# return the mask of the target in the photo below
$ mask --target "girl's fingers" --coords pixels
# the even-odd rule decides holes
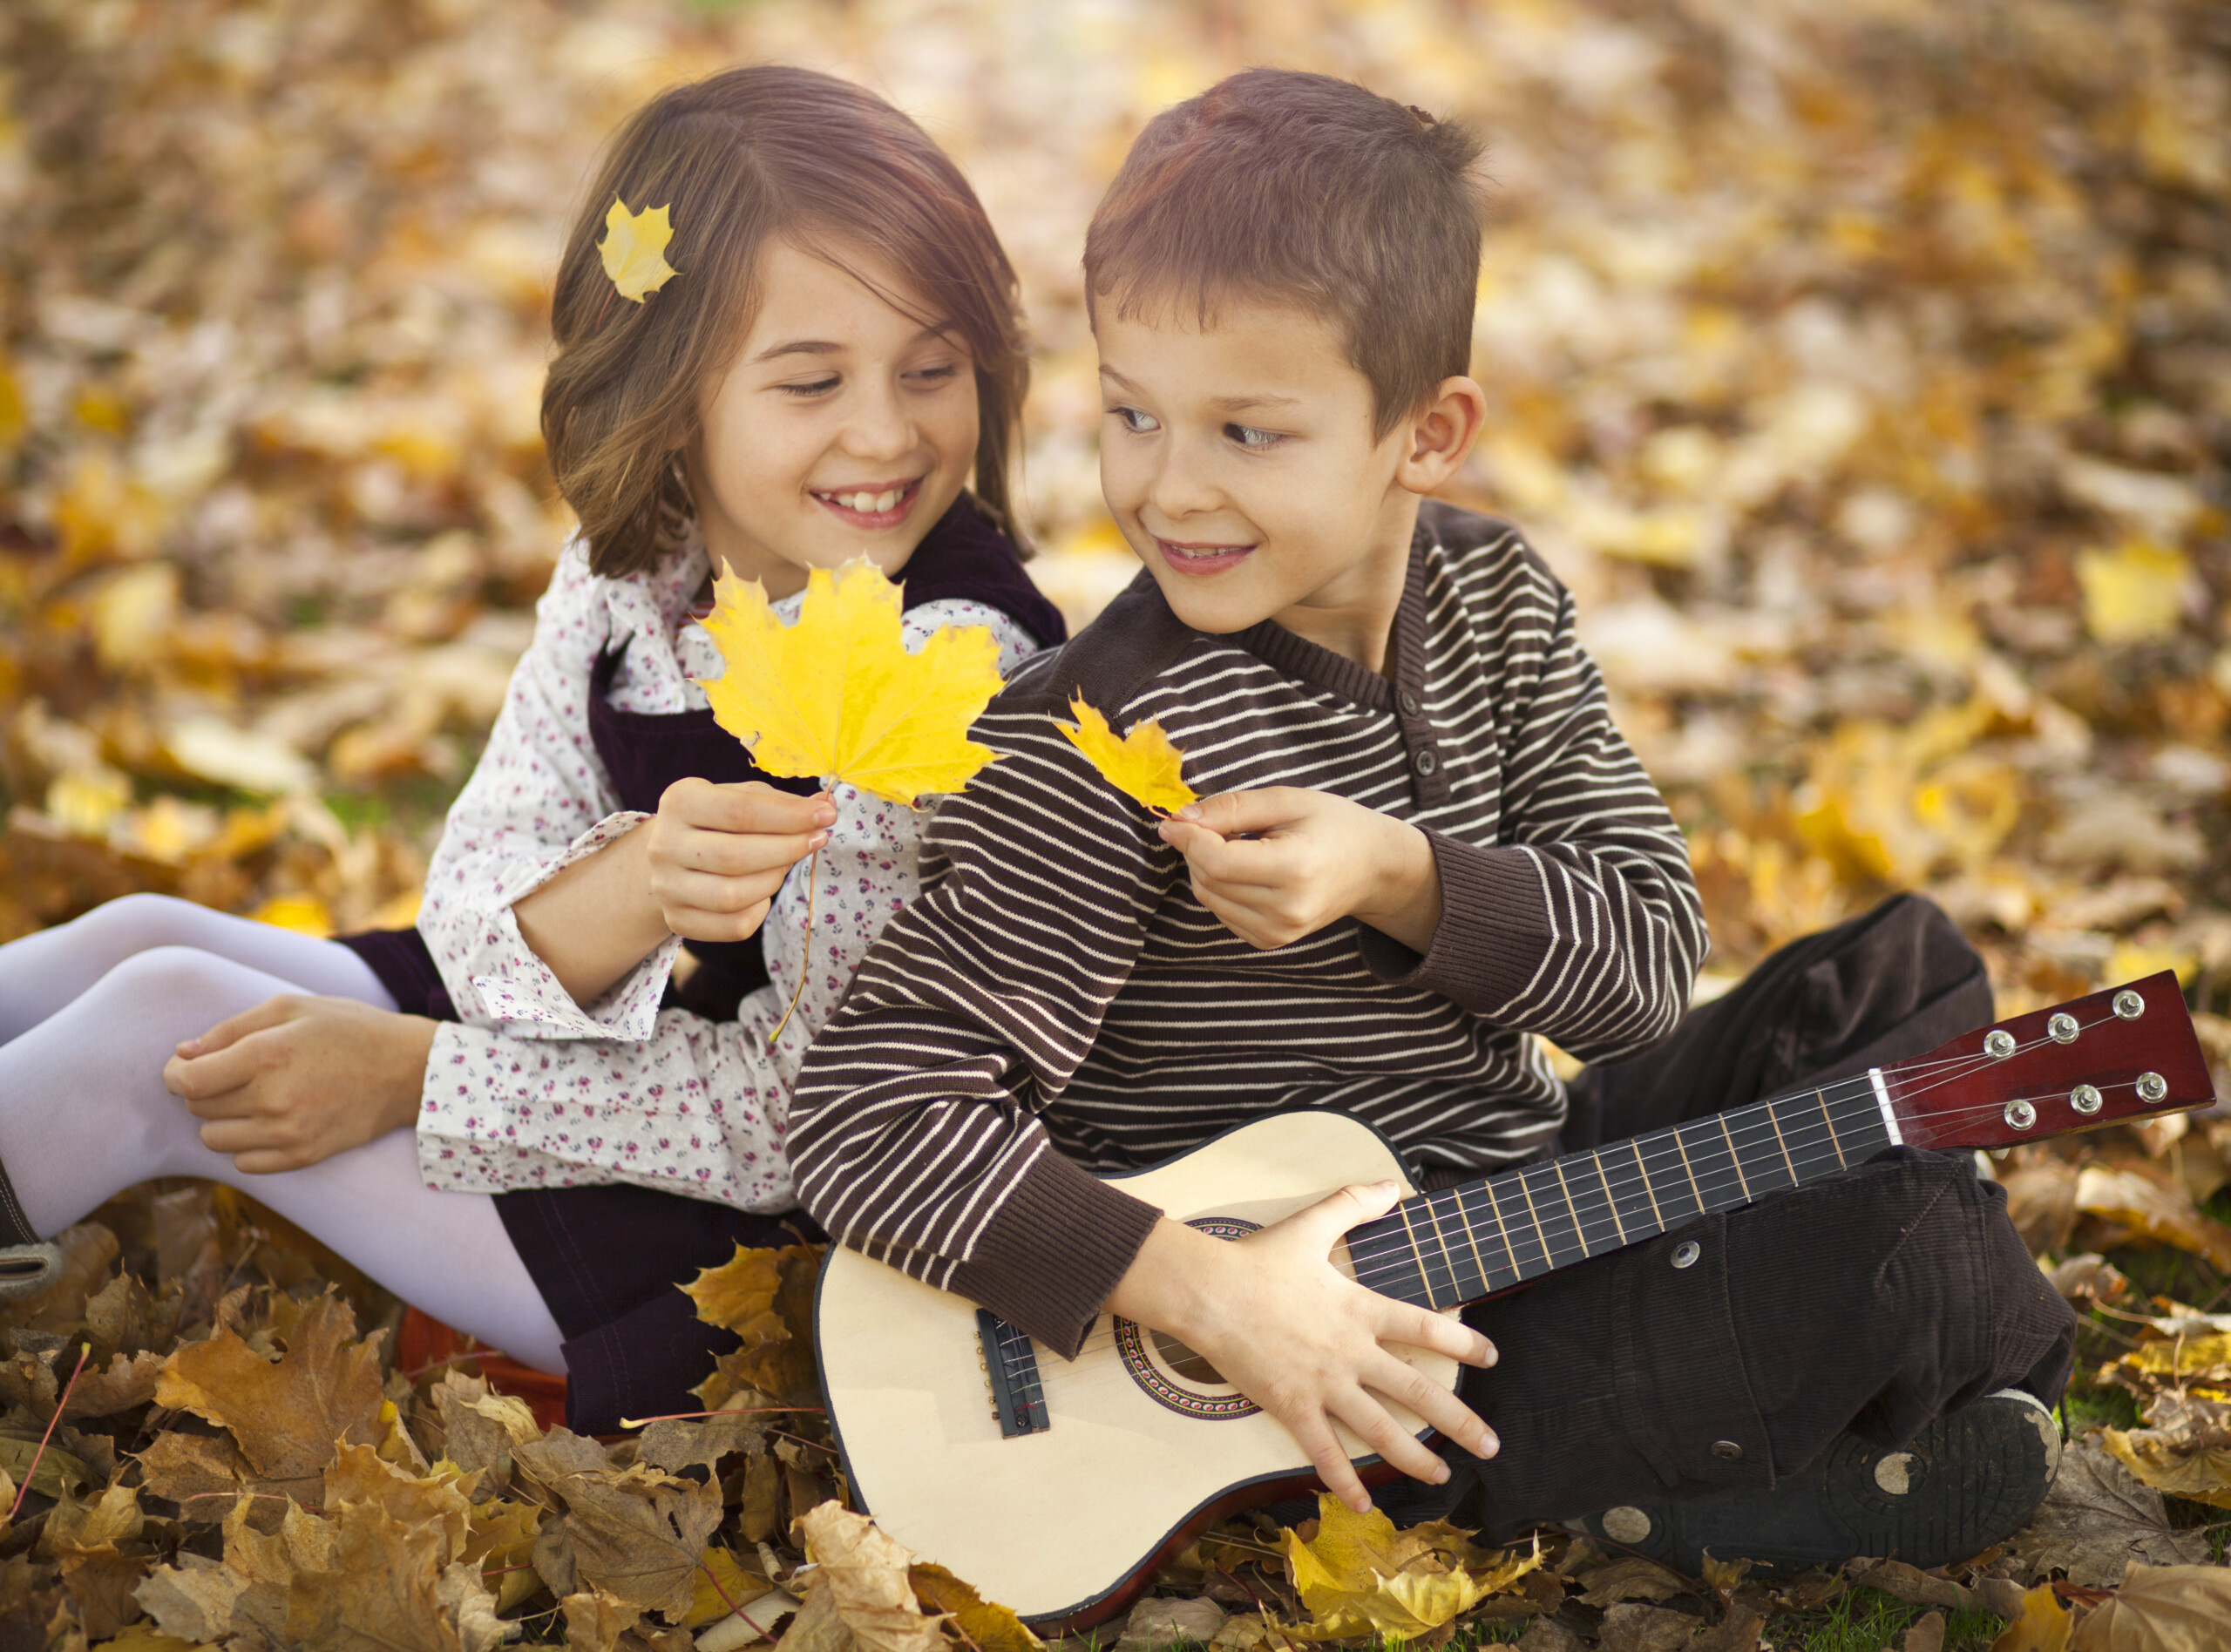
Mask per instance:
[[[653,887],[662,906],[715,912],[740,912],[770,899],[784,883],[785,869],[746,876],[727,877],[702,871],[679,871],[658,880]]]
[[[163,1075],[166,1087],[196,1108],[219,1103],[243,1089],[262,1069],[253,1049],[234,1045],[199,1057],[173,1056],[166,1064]]]
[[[247,1034],[277,1026],[292,1018],[300,1009],[300,999],[288,995],[276,996],[219,1023],[198,1037],[184,1040],[175,1046],[180,1054],[191,1059],[228,1048]]]
[[[1391,1354],[1382,1353],[1362,1377],[1366,1386],[1414,1413],[1443,1436],[1482,1459],[1493,1456],[1500,1445],[1493,1431],[1452,1391]]]
[[[834,823],[837,810],[826,792],[801,799],[758,782],[718,784],[696,778],[676,782],[661,797],[661,811],[669,810],[684,823],[725,835],[804,834]]]
[[[709,942],[730,942],[748,939],[763,927],[772,901],[763,898],[755,904],[735,912],[689,907],[675,907],[665,913],[671,931],[684,939]]]
[[[675,858],[682,867],[700,873],[730,877],[782,874],[827,842],[828,833],[824,829],[784,834],[734,834],[708,831],[691,831],[679,849]]]

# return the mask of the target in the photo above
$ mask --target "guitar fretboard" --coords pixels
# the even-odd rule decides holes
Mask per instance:
[[[1862,1162],[1894,1143],[1873,1081],[1864,1075],[1778,1097],[1666,1129],[1406,1200],[1388,1215],[1350,1230],[1347,1247],[1357,1279],[1382,1294],[1437,1310],[1475,1301],[1567,1266]]]

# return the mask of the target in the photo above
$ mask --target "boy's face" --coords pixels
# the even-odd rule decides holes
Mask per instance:
[[[1190,305],[1149,307],[1126,319],[1108,304],[1096,319],[1103,405],[1100,458],[1103,491],[1114,518],[1184,623],[1213,634],[1237,632],[1268,618],[1353,658],[1359,621],[1380,627],[1362,646],[1373,653],[1401,589],[1418,497],[1396,480],[1414,433],[1408,420],[1374,439],[1373,389],[1326,322],[1288,306],[1227,299],[1203,328]]]

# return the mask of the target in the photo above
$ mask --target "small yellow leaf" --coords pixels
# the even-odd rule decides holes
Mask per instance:
[[[604,267],[622,296],[638,303],[677,274],[662,255],[673,235],[667,205],[630,214],[623,201],[616,198],[606,218],[607,235],[598,245]]]
[[[997,645],[986,626],[946,626],[932,633],[918,653],[905,647],[900,588],[864,556],[835,571],[813,569],[797,621],[787,626],[776,618],[760,584],[724,573],[715,581],[715,609],[702,623],[728,664],[723,677],[701,680],[719,724],[749,747],[756,765],[770,775],[844,783],[912,807],[923,794],[958,792],[996,754],[968,740],[966,732],[1002,685],[997,669]]]
[[[2109,645],[2139,641],[2174,632],[2179,626],[2186,590],[2192,575],[2188,559],[2181,552],[2136,539],[2113,551],[2087,550],[2077,554],[2076,570],[2083,592],[2086,624],[2095,640]]]
[[[2010,1624],[1991,1644],[1990,1652],[2066,1652],[2072,1626],[2068,1611],[2055,1594],[2050,1582],[2028,1590],[2023,1599],[2023,1615]]]
[[[691,1608],[683,1621],[684,1628],[701,1628],[730,1615],[733,1611],[770,1593],[773,1586],[756,1571],[747,1572],[730,1551],[722,1547],[709,1547],[701,1554]]]
[[[942,1566],[918,1561],[909,1567],[909,1580],[919,1602],[926,1609],[950,1616],[967,1644],[981,1652],[1043,1652],[1044,1643],[1010,1608],[995,1602],[987,1602],[975,1588]]]
[[[1296,1589],[1312,1613],[1312,1623],[1279,1631],[1303,1640],[1344,1639],[1376,1634],[1394,1642],[1416,1639],[1511,1586],[1542,1562],[1540,1554],[1478,1550],[1467,1534],[1441,1520],[1397,1534],[1388,1516],[1376,1508],[1359,1516],[1329,1494],[1320,1494],[1319,1533],[1307,1543],[1290,1529],[1281,1535]]]
[[[1121,740],[1116,737],[1104,714],[1083,701],[1081,694],[1072,699],[1070,708],[1079,720],[1077,725],[1057,721],[1057,726],[1109,783],[1158,815],[1168,815],[1195,802],[1196,795],[1182,776],[1182,756],[1156,721],[1150,719],[1134,724]]]

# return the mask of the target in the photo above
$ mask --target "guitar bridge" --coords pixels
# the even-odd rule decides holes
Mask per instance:
[[[1027,1335],[980,1307],[976,1314],[980,1362],[990,1390],[992,1411],[1005,1439],[1043,1432],[1050,1427],[1034,1348]]]

